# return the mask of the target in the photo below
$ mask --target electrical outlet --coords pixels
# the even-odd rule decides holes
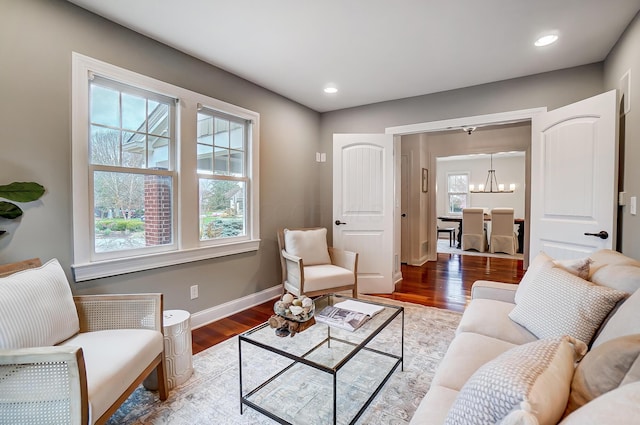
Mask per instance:
[[[190,296],[192,300],[198,298],[199,295],[198,290],[198,285],[192,285],[190,288]]]

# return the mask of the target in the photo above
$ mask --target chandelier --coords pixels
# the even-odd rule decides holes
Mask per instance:
[[[478,190],[475,190],[475,186],[472,184],[469,185],[470,193],[513,193],[515,188],[515,184],[510,184],[509,190],[505,190],[504,184],[498,184],[495,172],[495,169],[493,169],[493,164],[492,159],[493,153],[490,156],[490,168],[488,172],[487,178],[484,185],[480,184]]]

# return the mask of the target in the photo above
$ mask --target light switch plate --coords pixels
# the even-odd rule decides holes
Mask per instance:
[[[632,215],[636,215],[637,211],[637,197],[635,196],[631,197],[630,198],[630,214]]]

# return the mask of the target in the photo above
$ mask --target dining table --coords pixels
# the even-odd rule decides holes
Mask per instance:
[[[462,215],[447,215],[443,216],[437,216],[438,219],[444,222],[451,222],[458,223],[459,227],[457,238],[457,248],[461,250],[462,244],[461,245],[462,227]],[[524,241],[524,230],[525,218],[514,218],[514,224],[518,226],[517,230],[518,248],[517,253],[523,253]],[[484,221],[487,222],[491,221],[491,216],[488,214],[484,214]]]

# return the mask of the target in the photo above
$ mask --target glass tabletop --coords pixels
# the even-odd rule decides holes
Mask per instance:
[[[318,322],[292,337],[285,337],[277,336],[275,330],[265,323],[240,335],[241,339],[268,350],[328,371],[334,371],[338,369],[352,356],[363,347],[376,349],[376,337],[380,332],[385,331],[384,346],[379,348],[385,351],[389,349],[389,345],[397,346],[389,343],[389,338],[397,340],[401,345],[402,333],[402,324],[400,320],[395,320],[404,309],[400,306],[388,305],[367,300],[356,299],[360,302],[383,307],[383,309],[368,320],[360,327],[353,331],[343,329]],[[332,306],[341,301],[354,299],[349,297],[336,294],[327,294],[314,299],[316,315],[327,306]]]

